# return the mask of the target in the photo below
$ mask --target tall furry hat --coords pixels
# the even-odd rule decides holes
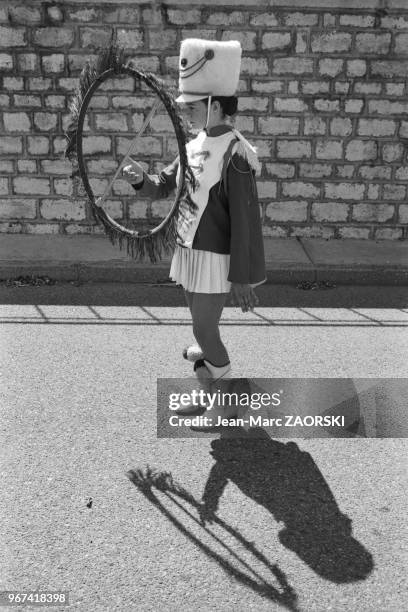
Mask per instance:
[[[187,39],[181,42],[179,65],[179,87],[180,95],[176,102],[190,102],[210,96],[233,96],[238,86],[242,49],[239,41],[229,41],[223,42],[198,39]]]

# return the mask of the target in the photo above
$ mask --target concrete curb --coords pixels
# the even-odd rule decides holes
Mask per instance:
[[[71,281],[83,283],[93,282],[98,283],[108,282],[160,284],[169,281],[169,271],[170,265],[166,263],[152,264],[139,264],[117,260],[115,261],[94,262],[46,261],[32,263],[25,261],[6,261],[0,262],[0,280],[12,279],[22,276],[46,276],[60,282],[67,282]],[[278,266],[271,264],[267,265],[267,282],[271,284],[281,284],[294,285],[304,282],[328,282],[340,285],[367,285],[404,286],[408,285],[408,266],[388,266],[384,267],[360,264],[350,265],[323,265],[282,263]]]

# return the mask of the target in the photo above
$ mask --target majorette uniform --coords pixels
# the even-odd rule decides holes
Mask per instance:
[[[254,175],[258,164],[255,151],[240,134],[229,125],[221,125],[213,128],[208,132],[204,130],[187,145],[188,161],[194,172],[197,184],[194,192],[188,187],[189,195],[197,206],[197,211],[191,211],[188,202],[181,202],[181,211],[177,224],[178,238],[169,276],[188,291],[204,293],[216,293],[229,292],[231,282],[258,285],[265,281],[265,266],[260,214]],[[178,158],[158,175],[144,174],[144,182],[134,188],[140,190],[142,195],[157,198],[165,198],[176,188],[178,173]]]

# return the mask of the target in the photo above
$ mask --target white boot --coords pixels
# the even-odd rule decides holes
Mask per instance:
[[[211,383],[212,378],[209,372],[205,366],[205,361],[202,359],[197,359],[194,364],[194,371],[199,383],[200,391],[207,393],[211,392],[210,381]],[[208,404],[206,401],[205,403],[198,405],[192,403],[185,406],[181,407],[174,411],[174,413],[180,416],[200,416],[204,414],[208,408]],[[200,347],[192,347],[197,348],[201,351]]]
[[[200,346],[198,345],[190,345],[192,346],[185,347],[183,350],[183,357],[187,360],[194,363],[194,362],[203,358],[203,353]]]

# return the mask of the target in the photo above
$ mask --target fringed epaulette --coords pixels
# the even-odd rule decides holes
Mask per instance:
[[[232,130],[238,141],[233,148],[233,153],[236,153],[245,159],[256,174],[260,174],[261,168],[261,164],[259,161],[256,148],[248,142],[238,130],[234,129]]]

